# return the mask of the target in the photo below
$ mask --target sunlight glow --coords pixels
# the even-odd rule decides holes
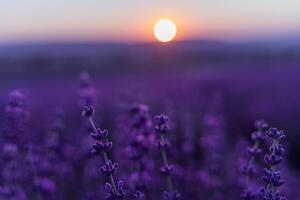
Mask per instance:
[[[154,26],[153,31],[155,38],[161,42],[169,42],[175,38],[176,34],[177,31],[176,26],[174,22],[168,19],[160,19]]]

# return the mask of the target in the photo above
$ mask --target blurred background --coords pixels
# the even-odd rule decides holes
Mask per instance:
[[[300,95],[299,91],[300,81],[300,2],[296,0],[240,0],[184,1],[179,0],[165,1],[135,1],[131,0],[113,1],[99,1],[59,0],[45,1],[31,0],[23,1],[12,0],[0,2],[0,103],[2,111],[8,101],[8,93],[15,89],[21,89],[28,97],[28,105],[32,112],[32,116],[37,131],[49,119],[56,107],[64,108],[68,124],[67,129],[71,132],[77,129],[70,121],[80,121],[81,108],[78,102],[82,80],[88,76],[96,91],[99,120],[100,125],[116,130],[115,120],[126,104],[141,103],[148,105],[152,114],[177,112],[177,116],[189,114],[195,123],[217,103],[217,110],[223,116],[227,136],[231,147],[235,146],[240,137],[248,139],[254,128],[252,123],[257,119],[264,119],[272,126],[285,130],[288,137],[288,165],[294,169],[300,169],[300,124]],[[159,42],[153,35],[153,26],[161,18],[169,18],[177,25],[177,36],[168,43]],[[81,137],[88,136],[83,132]]]

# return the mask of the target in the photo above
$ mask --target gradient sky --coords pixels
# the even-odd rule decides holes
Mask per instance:
[[[182,40],[201,39],[223,39],[227,40],[257,38],[272,37],[300,37],[300,0],[0,0],[0,43],[7,42],[46,41],[55,41],[59,40],[66,41],[92,41],[96,40],[103,41],[123,41],[127,42],[136,41],[153,41],[152,30],[153,24],[160,18],[169,18],[177,23],[178,29],[178,39]]]

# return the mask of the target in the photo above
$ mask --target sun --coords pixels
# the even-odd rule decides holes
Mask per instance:
[[[156,22],[153,28],[153,31],[155,38],[161,42],[169,42],[173,40],[175,38],[177,30],[175,23],[169,19],[160,19],[160,20]]]

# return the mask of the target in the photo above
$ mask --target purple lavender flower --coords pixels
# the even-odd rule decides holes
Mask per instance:
[[[109,183],[107,183],[105,184],[105,188],[106,192],[105,197],[106,200],[121,200],[125,198],[126,196],[126,190],[124,188],[124,183],[123,181],[119,181],[117,185],[115,186]]]
[[[113,161],[109,160],[102,166],[100,167],[102,168],[100,168],[103,174],[109,177],[114,174],[118,167],[118,163],[113,163],[111,162]]]
[[[100,169],[104,175],[108,177],[110,181],[110,182],[105,184],[105,192],[106,190],[105,199],[108,200],[120,200],[125,199],[126,195],[126,191],[124,188],[124,182],[120,181],[116,184],[115,180],[114,175],[118,167],[118,163],[113,163],[108,157],[108,151],[112,148],[112,144],[113,143],[108,140],[108,136],[109,134],[107,130],[102,130],[96,127],[95,125],[92,117],[94,113],[94,109],[91,105],[89,106],[85,106],[82,113],[84,117],[88,118],[92,127],[94,131],[95,132],[90,134],[93,139],[97,141],[96,142],[93,146],[93,148],[92,152],[97,155],[102,155],[104,160],[104,164],[102,165]],[[142,196],[137,196],[137,199],[141,197]]]
[[[25,133],[28,126],[28,122],[30,117],[30,113],[27,107],[27,99],[24,94],[24,93],[19,90],[14,90],[9,93],[8,103],[5,107],[5,125],[1,132],[3,141],[3,145],[1,145],[1,150],[4,154],[1,154],[1,162],[5,161],[1,165],[1,175],[0,179],[1,187],[0,197],[7,199],[27,199],[26,190],[23,184],[26,179],[26,170],[24,169],[28,165],[21,167],[23,168],[18,167],[20,163],[26,162],[27,150],[27,135],[23,133]]]
[[[281,130],[279,130],[276,128],[270,128],[269,130],[265,132],[265,134],[268,138],[272,140],[272,144],[269,148],[269,152],[265,154],[265,162],[267,166],[264,170],[264,175],[262,178],[266,185],[259,193],[259,198],[262,200],[286,200],[286,197],[282,196],[278,189],[282,184],[283,185],[285,181],[281,179],[280,171],[276,167],[281,163],[283,154],[286,151],[281,143],[286,137],[285,133]]]
[[[244,188],[241,194],[243,198],[248,200],[252,200],[256,199],[258,193],[254,190],[256,189],[254,184],[255,183],[251,182],[251,179],[255,173],[255,160],[260,153],[262,153],[262,149],[260,148],[260,144],[263,139],[263,135],[264,131],[268,126],[263,120],[259,120],[255,121],[255,126],[257,130],[251,134],[251,138],[254,143],[252,147],[248,147],[248,154],[249,156],[247,162],[242,164],[242,173],[244,177]]]
[[[79,78],[80,82],[79,99],[79,105],[82,106],[91,105],[95,105],[96,101],[96,95],[97,97],[96,90],[92,84],[91,81],[89,73],[85,71],[84,71],[80,73],[80,77]]]
[[[152,123],[149,113],[149,107],[143,104],[135,104],[129,108],[129,112],[131,125],[130,128],[133,138],[132,138],[128,147],[127,148],[127,152],[132,162],[136,167],[135,171],[131,173],[130,178],[133,190],[139,190],[145,193],[149,190],[149,184],[151,177],[149,174],[149,165],[148,167],[149,159],[149,150],[152,144],[153,138],[154,136],[151,129]],[[142,195],[134,195],[140,197]]]
[[[27,107],[27,99],[25,95],[22,91],[18,90],[14,90],[9,93],[8,100],[8,104],[6,105],[4,110],[5,114],[5,128],[3,132],[5,138],[11,141],[15,140],[14,142],[20,141],[25,139],[25,135],[20,133],[24,133],[24,132],[28,126],[28,124],[30,117],[30,113]]]
[[[49,196],[54,193],[56,189],[56,185],[54,181],[48,178],[44,177],[40,177],[35,179],[34,184],[37,190],[47,195],[48,196]]]
[[[222,114],[213,106],[211,111],[209,111],[204,115],[203,122],[203,134],[200,139],[200,143],[202,147],[204,154],[203,160],[203,164],[202,168],[198,171],[198,179],[201,184],[203,184],[204,192],[201,194],[202,198],[217,200],[224,195],[224,189],[226,185],[223,184],[224,177],[226,176],[226,172],[224,167],[226,163],[225,162],[224,158],[226,155],[226,134],[224,126],[224,118]],[[219,102],[215,100],[217,105]]]
[[[142,192],[138,191],[132,196],[137,200],[142,200],[144,198],[144,194]]]
[[[92,105],[87,105],[89,106],[84,106],[82,113],[83,116],[89,118],[94,114],[94,109]]]
[[[168,191],[164,191],[163,198],[165,200],[177,200],[181,198],[181,195],[175,190],[174,190],[172,181],[171,177],[174,167],[174,166],[169,164],[167,156],[167,152],[166,152],[169,145],[163,145],[161,144],[165,144],[170,142],[166,142],[165,135],[168,131],[169,130],[168,121],[168,117],[162,114],[154,117],[154,119],[155,129],[160,138],[157,142],[159,148],[161,152],[163,161],[163,166],[159,169],[161,169],[161,173],[166,177],[168,185]]]
[[[63,120],[64,114],[64,113],[63,109],[58,108],[55,110],[54,117],[54,118],[50,125],[50,130],[47,136],[46,144],[49,149],[55,151],[55,153],[56,153],[61,150],[64,141],[63,133],[65,129],[65,125]]]
[[[14,187],[10,187],[0,186],[0,199],[10,200],[26,200],[28,199],[26,193],[25,195],[24,189],[17,185],[12,186]]]
[[[181,194],[176,191],[170,192],[164,191],[163,198],[163,200],[177,200],[181,199]]]

